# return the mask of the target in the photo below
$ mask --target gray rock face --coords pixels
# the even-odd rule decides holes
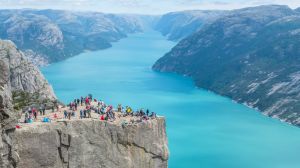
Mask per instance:
[[[0,117],[1,125],[0,129],[1,133],[0,144],[0,167],[15,167],[18,160],[18,155],[15,150],[12,138],[14,134],[16,124],[20,115],[18,111],[15,111],[13,107],[12,92],[17,91],[21,91],[31,93],[36,93],[42,96],[40,97],[53,100],[56,99],[52,89],[37,68],[24,58],[22,53],[18,50],[12,42],[8,41],[0,41],[0,107]]]
[[[14,125],[17,121],[17,115],[14,111],[13,109],[11,93],[10,80],[10,74],[8,65],[0,59],[0,112],[0,122],[1,120],[0,133],[1,136],[0,141],[0,167],[12,167],[16,163],[14,158],[12,156],[12,145],[11,134],[14,130],[15,126]]]
[[[14,143],[19,156],[19,161],[16,167],[20,167],[40,168],[44,167],[51,168],[60,168],[64,167],[77,168],[152,168],[167,168],[168,151],[164,118],[158,118],[146,122],[133,125],[122,126],[98,120],[78,120],[61,122],[31,126],[25,126],[15,132]]]
[[[23,91],[31,93],[38,93],[42,98],[54,100],[56,97],[51,86],[50,86],[37,67],[27,60],[23,55],[16,47],[12,42],[8,41],[0,41],[0,59],[2,63],[2,67],[8,70],[9,79],[9,83],[12,91]]]

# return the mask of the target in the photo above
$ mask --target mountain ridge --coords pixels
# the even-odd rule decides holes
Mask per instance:
[[[21,9],[19,10],[0,10],[0,38],[5,39],[12,40],[26,55],[29,58],[38,65],[45,65],[50,63],[57,62],[81,53],[86,50],[96,50],[105,49],[111,47],[111,43],[126,37],[129,34],[143,31],[145,23],[138,16],[132,15],[125,15],[107,14],[96,12],[75,12],[59,10],[35,10]]]
[[[207,24],[213,21],[227,12],[228,11],[216,10],[188,10],[186,11],[172,12],[162,15],[161,17],[156,24],[154,28],[156,30],[162,33],[162,35],[167,36],[168,39],[173,41],[177,41],[181,39],[190,35],[200,29],[202,26]]]
[[[197,86],[210,90],[216,93],[230,98],[240,103],[246,104],[263,112],[264,114],[300,126],[299,90],[297,86],[299,82],[298,75],[300,71],[299,62],[299,34],[300,22],[298,14],[287,6],[272,5],[247,8],[232,11],[183,40],[168,53],[153,65],[153,69],[162,72],[173,72],[189,76],[193,78]]]

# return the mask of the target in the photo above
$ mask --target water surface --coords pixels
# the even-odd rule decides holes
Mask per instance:
[[[135,108],[144,107],[163,115],[167,118],[167,128],[170,152],[169,168],[300,168],[300,129],[264,116],[257,112],[242,105],[237,104],[226,98],[219,96],[207,91],[196,88],[190,79],[171,74],[152,72],[151,67],[156,60],[173,47],[175,43],[168,41],[158,33],[150,31],[145,33],[131,35],[127,38],[113,44],[113,48],[95,52],[88,52],[59,63],[54,64],[42,69],[46,77],[53,86],[58,98],[67,103],[76,97],[92,93],[96,97],[104,100],[108,103],[116,105],[120,103],[133,106]]]

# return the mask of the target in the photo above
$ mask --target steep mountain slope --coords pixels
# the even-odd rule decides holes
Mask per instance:
[[[192,77],[198,86],[204,88],[211,90],[219,94],[227,96],[241,103],[244,103],[252,107],[257,108],[265,114],[288,122],[300,126],[300,76],[300,16],[294,11],[286,6],[262,6],[258,7],[248,8],[233,11],[209,25],[205,27],[198,32],[183,40],[152,67],[156,70],[166,72],[174,72]]]
[[[1,72],[5,73],[5,70],[8,70],[9,78],[8,84],[10,85],[10,89],[14,92],[22,91],[23,92],[34,93],[38,93],[42,98],[54,100],[57,99],[55,95],[52,88],[36,66],[35,66],[24,57],[23,53],[21,53],[11,41],[4,41],[0,40],[0,57],[1,67],[5,69]]]
[[[15,126],[19,117],[19,113],[14,109],[13,98],[13,93],[20,92],[31,94],[38,94],[38,100],[55,100],[56,98],[51,87],[47,82],[38,69],[24,58],[22,53],[18,50],[12,42],[8,41],[2,41],[1,39],[0,44],[0,119],[1,123],[0,128],[0,132],[1,136],[0,141],[0,154],[1,152],[0,161],[0,167],[14,167],[18,159],[18,156],[16,152],[12,143],[12,136],[14,132]]]
[[[143,30],[143,24],[138,16],[130,15],[118,15],[98,13],[78,12],[74,12],[54,10],[0,10],[0,37],[3,39],[8,39],[13,41],[28,57],[32,59],[38,64],[45,64],[59,61],[78,54],[86,50],[93,50],[104,49],[110,47],[112,42],[118,41],[129,33],[139,32]]]
[[[201,28],[202,26],[215,20],[226,13],[225,11],[201,11],[193,10],[195,11],[190,11],[174,12],[163,15],[159,20],[155,27],[155,29],[159,31],[165,36],[167,36],[169,40],[175,40],[173,41],[179,40],[195,32]]]
[[[11,167],[16,164],[16,157],[15,159],[16,153],[13,152],[12,147],[11,132],[15,131],[14,130],[14,124],[17,123],[17,119],[18,119],[17,115],[14,111],[12,102],[12,98],[11,87],[9,83],[10,74],[9,69],[6,63],[0,59],[0,113],[0,119],[1,123],[0,128],[0,136],[1,134],[0,142],[1,146],[0,147],[0,167]]]

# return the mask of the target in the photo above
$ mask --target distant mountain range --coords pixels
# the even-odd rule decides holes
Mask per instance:
[[[105,49],[111,47],[111,43],[126,37],[130,33],[142,32],[146,29],[153,28],[169,38],[169,40],[177,41],[189,35],[198,30],[204,25],[214,21],[227,12],[225,11],[202,11],[198,10],[168,13],[168,14],[161,16],[138,15],[116,14],[107,14],[95,12],[76,12],[57,10],[41,10],[21,9],[19,10],[0,10],[0,38],[13,41],[17,46],[31,61],[37,65],[42,66],[50,63],[57,62],[81,53],[88,50],[93,50]]]
[[[169,40],[177,41],[181,39],[190,35],[198,30],[204,25],[214,21],[218,18],[226,13],[226,11],[221,11],[211,10],[213,11],[206,10],[208,11],[202,10],[193,10],[189,11],[175,12],[168,13],[162,16],[161,17],[154,28],[165,36],[167,36]]]
[[[163,72],[172,72],[192,77],[195,81],[197,86],[213,91],[221,95],[227,96],[238,102],[258,109],[265,114],[299,126],[300,126],[300,13],[300,9],[293,10],[286,6],[270,5],[272,6],[261,6],[229,11],[214,21],[204,26],[200,26],[200,29],[181,41],[168,53],[156,62],[152,69]]]
[[[111,46],[111,42],[115,42],[123,38],[128,34],[143,31],[146,21],[151,22],[151,17],[144,20],[142,16],[130,15],[119,15],[90,12],[74,12],[55,10],[0,10],[0,38],[12,40],[25,54],[28,57],[35,63],[40,65],[60,61],[72,56],[76,55],[86,50],[95,50],[107,48]]]

